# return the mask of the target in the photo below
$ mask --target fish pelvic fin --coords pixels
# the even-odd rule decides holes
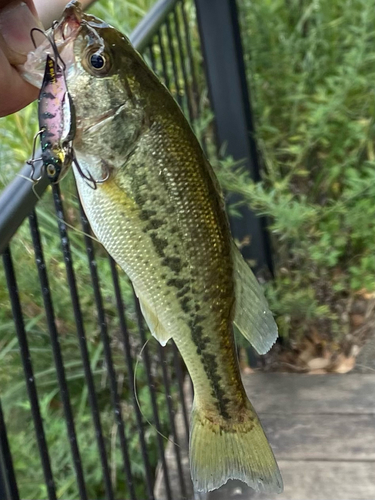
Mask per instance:
[[[139,300],[140,306],[142,313],[151,333],[158,341],[164,348],[171,336],[169,332],[167,332],[163,325],[160,321],[158,315],[139,292],[135,286],[134,288],[135,292]]]
[[[204,411],[193,405],[191,420],[190,443],[190,464],[192,480],[195,490],[203,492],[211,491],[220,487],[230,479],[239,479],[258,492],[275,492],[280,493],[283,489],[283,481],[274,456],[255,411],[251,409],[246,409],[240,422],[233,422],[229,421],[219,424],[214,423],[211,415],[206,415]]]
[[[238,249],[233,240],[232,245],[232,256],[234,268],[235,296],[236,299],[235,304],[233,322],[240,332],[246,338],[259,354],[264,354],[268,352],[277,339],[278,333],[277,325],[269,308],[260,285]]]

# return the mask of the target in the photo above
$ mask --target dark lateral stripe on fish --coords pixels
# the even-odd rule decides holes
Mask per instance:
[[[152,218],[154,219],[151,219],[147,226],[143,229],[143,232],[148,233],[149,231],[158,229],[166,223],[160,219]]]
[[[172,278],[174,279],[169,279],[166,284],[168,285],[166,286],[173,286],[177,288],[179,290],[183,289],[185,286],[189,284],[189,280],[176,278]]]
[[[189,286],[185,286],[185,287],[181,289],[181,290],[177,292],[176,297],[179,298],[184,297],[184,295],[185,295],[191,291],[191,287]],[[196,310],[198,309],[196,308],[195,308]]]
[[[175,287],[178,291],[176,295],[179,301],[182,310],[187,314],[191,314],[192,319],[189,324],[193,340],[196,346],[198,355],[199,355],[210,382],[212,390],[211,395],[215,399],[218,410],[221,416],[225,419],[230,419],[228,408],[230,401],[225,395],[225,390],[220,386],[221,377],[218,372],[218,364],[214,355],[206,351],[210,341],[209,337],[203,334],[203,328],[198,324],[206,318],[201,315],[192,314],[192,297],[188,295],[191,290],[188,280],[176,277],[168,280],[166,285]],[[142,209],[140,219],[149,221],[149,225],[143,231],[149,233],[152,243],[157,253],[162,259],[162,265],[168,267],[175,273],[180,273],[183,266],[180,257],[165,256],[164,250],[168,245],[168,241],[154,233],[149,231],[155,222],[155,211]],[[177,225],[175,228],[177,233],[178,228]],[[199,305],[195,310],[199,310]],[[159,221],[162,225],[163,221]]]
[[[168,246],[168,241],[164,238],[160,238],[156,233],[152,232],[149,233],[153,245],[155,249],[157,254],[162,258],[166,258],[165,257],[164,249]]]
[[[191,299],[191,298],[186,296],[180,299],[180,304],[183,311],[188,314],[191,310],[189,303]]]
[[[181,259],[178,257],[173,257],[167,256],[169,257],[165,257],[162,261],[162,265],[170,268],[173,272],[178,273],[180,273],[183,267]]]
[[[197,315],[194,321],[190,321],[189,325],[191,332],[193,341],[195,344],[197,349],[197,353],[200,357],[212,389],[211,396],[216,400],[215,404],[221,416],[226,420],[230,420],[230,415],[228,409],[228,405],[231,401],[225,395],[225,391],[220,385],[221,377],[218,372],[218,364],[216,360],[216,356],[207,351],[207,348],[211,342],[209,337],[203,334],[203,327],[199,324],[205,317]]]
[[[157,215],[157,212],[154,210],[150,210],[142,209],[139,215],[140,219],[146,221],[150,219],[156,215]]]

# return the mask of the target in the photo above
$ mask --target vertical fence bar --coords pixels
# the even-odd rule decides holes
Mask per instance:
[[[173,40],[172,32],[170,22],[168,16],[165,21],[169,52],[171,57],[174,81],[175,84],[177,97],[176,96],[177,101],[182,109],[182,101],[181,90],[179,81],[179,77],[178,70],[176,62],[176,56],[174,47]]]
[[[31,409],[42,466],[49,500],[56,500],[56,493],[47,444],[43,427],[43,422],[40,411],[37,390],[35,382],[28,342],[24,325],[22,311],[19,296],[17,283],[10,251],[8,247],[4,252],[3,259],[6,278],[15,326],[18,339],[25,378]]]
[[[36,212],[34,210],[29,217],[29,225],[34,248],[36,262],[46,316],[46,319],[49,332],[59,388],[60,395],[67,427],[67,432],[73,459],[73,463],[77,481],[78,489],[81,500],[87,500],[87,496],[80,454],[77,439],[74,421],[66,378],[65,371],[55,319],[54,311],[43,251],[38,224]]]
[[[19,500],[19,494],[16,480],[14,472],[12,459],[9,446],[7,435],[5,422],[2,409],[1,400],[0,403],[0,498],[7,500]]]
[[[236,4],[235,0],[195,0],[200,34],[204,55],[204,62],[208,83],[210,99],[214,113],[218,141],[220,146],[226,145],[226,154],[230,155],[236,160],[243,160],[254,181],[258,181],[260,177],[257,149],[254,137],[254,128],[245,71]],[[241,240],[250,235],[252,243],[249,247],[244,247],[244,256],[249,259],[255,260],[257,270],[267,266],[272,272],[272,261],[268,235],[264,219],[256,217],[254,213],[245,207],[241,207],[240,211],[242,215],[241,219],[231,218],[231,225],[235,237]],[[239,197],[232,196],[233,201],[238,201]]]
[[[184,0],[180,0],[180,9],[182,17],[184,30],[183,28],[185,43],[189,63],[189,67],[188,65],[191,81],[191,106],[193,109],[193,118],[196,119],[201,117],[201,109],[202,103],[200,102],[199,89],[196,70],[196,61],[194,60],[193,51],[188,21],[186,13],[186,9]],[[208,156],[207,139],[204,133],[199,138],[203,149],[206,155]],[[217,146],[215,141],[214,145]]]
[[[124,346],[125,360],[128,372],[129,389],[131,393],[140,440],[142,457],[145,467],[147,492],[148,491],[148,500],[154,500],[153,485],[153,480],[150,467],[145,439],[143,422],[135,391],[133,361],[129,339],[129,337],[124,310],[124,306],[122,298],[115,261],[109,256],[111,271],[115,294],[117,309],[119,315],[120,325],[120,329]]]
[[[145,330],[143,322],[143,318],[140,307],[139,301],[134,292],[134,296],[138,327],[142,344],[144,346],[143,351],[143,358],[146,371],[146,375],[150,394],[155,426],[157,433],[157,440],[160,459],[162,464],[166,493],[168,500],[172,500],[171,488],[170,485],[168,469],[165,457],[163,439],[161,432],[161,428],[157,403],[153,378],[151,372],[151,365],[148,348]]]
[[[193,115],[193,109],[191,103],[189,86],[189,82],[187,72],[183,47],[179,20],[177,15],[176,8],[172,13],[173,15],[174,25],[177,38],[181,69],[183,78],[185,94],[187,105],[189,119],[191,124],[192,124],[194,116]]]
[[[53,195],[58,222],[59,229],[68,283],[71,295],[73,309],[77,330],[77,335],[82,358],[85,377],[88,389],[88,394],[95,430],[100,457],[107,497],[107,500],[114,500],[107,455],[105,444],[103,436],[99,409],[95,389],[94,381],[90,365],[90,361],[79,298],[78,293],[70,248],[69,238],[64,220],[64,215],[59,186],[58,184],[53,184]]]
[[[186,488],[183,474],[181,458],[179,441],[178,436],[176,431],[175,420],[175,414],[172,401],[170,387],[170,383],[169,378],[166,367],[166,362],[164,354],[163,348],[158,342],[158,350],[160,362],[161,361],[163,382],[165,387],[166,402],[168,410],[169,420],[170,421],[172,434],[174,451],[176,460],[181,493],[183,499],[187,498],[186,497]]]
[[[120,445],[124,466],[125,477],[127,478],[128,486],[132,500],[136,500],[136,497],[131,469],[127,440],[125,434],[125,427],[122,415],[120,399],[118,394],[117,385],[116,372],[114,367],[110,345],[110,341],[107,329],[107,324],[105,316],[102,297],[100,287],[99,279],[92,238],[89,236],[90,226],[84,212],[80,201],[80,211],[82,226],[89,264],[95,300],[98,316],[98,322],[104,350],[104,354],[107,368],[111,397],[115,420],[118,428],[120,440]]]
[[[166,56],[161,34],[159,30],[158,35],[158,43],[160,48],[160,52],[162,65],[162,71],[165,84],[168,89],[170,89],[170,81],[167,66]],[[155,72],[155,61],[153,58],[152,46],[150,46],[150,55],[153,69]]]
[[[186,405],[185,399],[183,375],[181,367],[181,358],[177,348],[173,340],[172,341],[172,347],[173,353],[174,363],[178,384],[179,393],[183,418],[184,422],[185,432],[187,446],[189,443],[189,422]],[[191,376],[187,375],[189,378]]]
[[[187,50],[188,57],[189,61],[189,66],[192,82],[192,88],[196,106],[197,110],[197,114],[199,114],[199,93],[194,60],[191,40],[189,27],[185,9],[185,1],[181,0],[181,10],[184,27],[184,31]]]

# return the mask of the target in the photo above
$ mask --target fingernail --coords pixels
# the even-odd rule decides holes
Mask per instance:
[[[5,43],[12,52],[25,55],[34,48],[30,35],[31,29],[37,27],[43,29],[40,22],[32,13],[28,7],[24,2],[15,1],[0,10],[0,32]]]

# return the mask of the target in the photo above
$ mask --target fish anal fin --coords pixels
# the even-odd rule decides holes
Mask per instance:
[[[235,294],[236,298],[233,323],[256,350],[260,354],[266,354],[275,342],[278,335],[277,326],[267,303],[260,285],[239,251],[234,242],[232,242],[232,256],[234,268]]]

